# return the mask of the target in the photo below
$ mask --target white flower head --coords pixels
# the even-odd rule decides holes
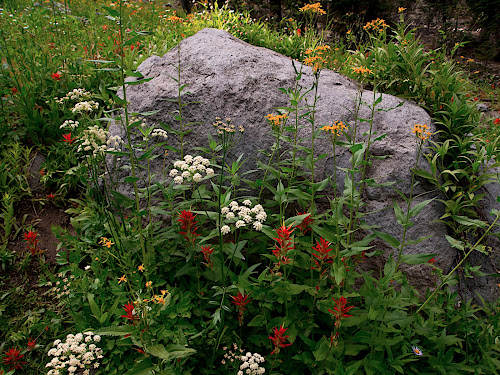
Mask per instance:
[[[197,183],[201,181],[202,179],[202,175],[198,173],[195,173],[193,176],[193,181]]]
[[[242,227],[246,225],[244,221],[242,220],[238,220],[235,224],[236,228],[238,228]]]
[[[222,235],[226,235],[226,234],[230,233],[230,227],[227,225],[225,225],[221,227],[221,231]]]
[[[243,205],[247,206],[251,206],[252,202],[248,199],[243,201]]]

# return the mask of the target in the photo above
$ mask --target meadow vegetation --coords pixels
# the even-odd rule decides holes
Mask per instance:
[[[399,8],[399,22],[391,27],[383,19],[347,24],[349,28],[336,38],[325,38],[325,32],[336,20],[319,29],[317,23],[326,13],[319,3],[301,6],[292,17],[272,25],[230,7],[196,3],[189,15],[166,7],[160,2],[80,0],[44,1],[17,0],[6,2],[0,12],[1,47],[0,88],[2,96],[0,115],[0,374],[353,374],[498,374],[500,366],[499,302],[457,292],[456,284],[485,274],[467,261],[472,253],[496,254],[486,246],[488,238],[495,235],[500,212],[492,211],[493,221],[478,214],[485,184],[499,182],[492,169],[498,165],[500,119],[483,116],[477,106],[479,99],[488,97],[497,111],[499,90],[493,81],[478,80],[458,55],[463,44],[427,51],[405,20],[405,8]],[[147,122],[151,113],[131,113],[118,90],[146,81],[136,69],[149,55],[161,55],[205,27],[223,29],[253,45],[269,48],[313,67],[314,86],[281,88],[290,97],[290,105],[264,114],[275,139],[260,179],[240,172],[243,159],[227,162],[227,153],[245,139],[245,128],[229,119],[215,119],[205,147],[191,149],[188,140],[190,128],[181,115],[188,104],[183,101],[182,66],[178,66],[178,111],[173,116],[178,128]],[[430,163],[429,171],[412,166],[412,186],[425,179],[441,193],[448,240],[458,253],[455,269],[439,269],[439,248],[432,254],[406,254],[405,247],[432,238],[406,239],[407,229],[430,200],[415,205],[413,192],[404,196],[405,206],[394,205],[394,225],[403,226],[403,238],[393,238],[381,228],[368,227],[363,219],[363,189],[370,183],[365,174],[372,161],[370,147],[381,135],[357,136],[360,121],[372,124],[381,92],[413,101],[427,110],[439,131],[431,142],[428,124],[414,124],[416,154]],[[315,92],[323,69],[331,69],[357,80],[360,90],[374,90],[371,118],[317,125],[314,102],[304,106],[303,95]],[[347,148],[353,153],[341,192],[335,177],[319,181],[315,175],[314,140],[326,136],[335,147]],[[62,207],[70,217],[70,226],[51,228],[58,241],[57,254],[49,260],[35,221],[26,219],[48,207]],[[437,284],[425,293],[416,291],[400,268],[404,264],[428,266]],[[164,166],[165,183],[140,178],[143,167],[166,152],[177,160]],[[396,249],[378,272],[363,271],[362,264],[382,255],[372,243],[377,237]],[[127,177],[113,173],[105,158],[126,160]],[[109,136],[108,127],[113,120],[123,123],[124,137]],[[316,202],[328,192],[329,209],[319,211]],[[310,126],[312,139],[299,139],[298,128]],[[117,192],[122,185],[132,186],[132,197]],[[44,160],[38,171],[32,171],[35,158]],[[33,175],[43,189],[33,192]],[[126,77],[138,78],[129,84]]]

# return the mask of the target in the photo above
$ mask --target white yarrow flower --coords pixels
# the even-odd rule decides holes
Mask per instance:
[[[261,231],[263,226],[263,224],[261,222],[257,221],[256,220],[253,224],[254,229],[257,231]]]
[[[244,221],[242,220],[238,220],[235,225],[237,227],[235,228],[239,228],[242,227],[246,225]]]
[[[222,235],[226,235],[226,234],[230,233],[230,227],[227,225],[225,225],[221,227],[221,231]]]

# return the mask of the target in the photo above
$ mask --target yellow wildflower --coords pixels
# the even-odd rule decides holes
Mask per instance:
[[[304,12],[317,13],[323,15],[327,13],[321,8],[321,4],[319,2],[317,3],[311,4],[307,4],[303,7],[299,9],[299,11]]]
[[[119,278],[118,279],[118,283],[120,284],[122,282],[127,282],[127,279],[125,275],[123,275]]]
[[[151,288],[152,286],[152,281],[148,281],[147,283],[146,281],[146,286],[147,288]]]
[[[377,18],[377,19],[367,23],[364,27],[363,25],[363,29],[367,31],[374,30],[372,31],[379,32],[384,31],[387,26],[388,28],[388,26],[383,19]]]
[[[163,297],[164,296],[154,295],[152,299],[153,302],[160,304],[165,305],[165,301]]]
[[[337,119],[331,126],[325,126],[320,129],[323,130],[327,132],[331,132],[335,137],[339,136],[340,134],[348,129],[348,127],[344,125],[342,121],[338,121]]]
[[[288,118],[288,114],[277,115],[271,114],[267,114],[269,115],[265,116],[268,121],[273,125],[278,126]]]
[[[167,290],[162,290],[160,291],[163,296],[166,294],[170,294],[171,293]]]
[[[141,264],[138,268],[139,271],[144,272],[145,268],[143,264]]]
[[[99,242],[101,245],[106,247],[109,248],[114,244],[112,241],[105,237],[101,237],[101,240]]]
[[[174,23],[177,22],[182,23],[183,21],[183,19],[179,17],[175,16],[172,16],[165,19],[168,21],[170,21]]]
[[[412,131],[420,140],[424,141],[429,138],[429,137],[433,134],[427,130],[429,129],[427,124],[419,125],[421,124],[416,124],[415,123],[414,128]]]
[[[398,9],[398,13],[401,13],[405,11],[407,9],[403,7],[399,7]]]
[[[368,73],[369,74],[373,74],[373,71],[365,67],[351,67],[351,68],[355,73],[362,74]]]

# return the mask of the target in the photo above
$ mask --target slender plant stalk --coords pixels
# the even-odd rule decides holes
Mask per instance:
[[[140,211],[140,202],[136,177],[136,170],[134,150],[131,139],[131,134],[129,126],[129,117],[126,92],[126,88],[124,68],[125,64],[124,58],[123,43],[124,45],[122,16],[123,8],[123,0],[120,0],[119,7],[120,10],[119,15],[119,30],[120,46],[119,50],[120,56],[120,73],[122,85],[124,105],[125,129],[130,158],[132,176],[133,180],[133,185],[136,204],[136,210],[138,214]],[[146,246],[143,232],[141,216],[137,215],[136,218],[136,225],[139,232],[139,238],[142,251],[142,263],[148,266],[146,255]]]
[[[408,198],[406,210],[406,222],[404,226],[402,239],[398,253],[398,259],[396,265],[396,271],[401,263],[401,257],[403,249],[405,245],[406,237],[409,225],[410,211],[411,204],[413,199],[413,195],[415,184],[415,173],[412,173],[411,183],[410,190],[410,194]],[[417,168],[419,159],[420,157],[423,144],[423,141],[419,141],[419,145],[415,165],[415,170]]]
[[[418,314],[434,297],[451,276],[464,262],[473,251],[482,241],[489,232],[496,224],[500,217],[500,214],[499,214],[481,237],[471,248],[457,265],[454,269],[450,271],[446,277],[444,278],[440,284],[416,312]]]

